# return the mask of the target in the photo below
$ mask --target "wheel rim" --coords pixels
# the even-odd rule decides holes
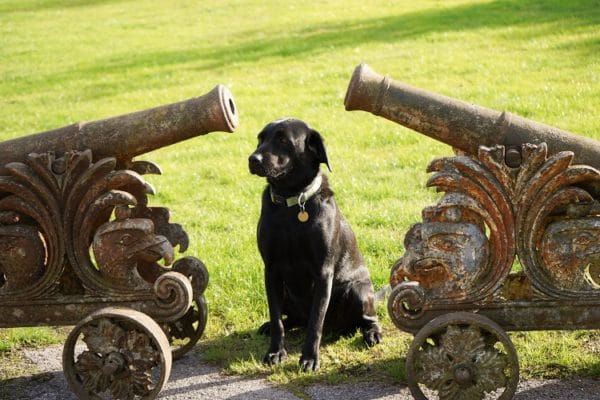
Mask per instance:
[[[83,320],[72,330],[65,343],[63,354],[63,368],[66,379],[74,393],[81,399],[97,398],[130,399],[140,398],[155,399],[170,375],[172,359],[168,341],[159,325],[147,315],[131,309],[113,308],[105,308],[94,313]]]
[[[173,359],[178,359],[192,349],[201,337],[205,329],[207,321],[207,306],[204,296],[200,296],[197,300],[193,300],[192,304],[187,312],[183,317],[176,321],[162,325],[171,347]]]
[[[457,399],[474,399],[490,398],[502,400],[511,399],[516,391],[519,378],[519,370],[517,354],[510,339],[500,326],[482,315],[465,312],[458,312],[444,315],[432,320],[417,333],[408,351],[406,361],[406,371],[409,388],[414,397],[419,400],[436,399],[444,400]]]

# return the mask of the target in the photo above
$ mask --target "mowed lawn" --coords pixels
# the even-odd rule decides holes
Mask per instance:
[[[99,119],[205,94],[219,82],[227,86],[234,94],[241,122],[236,133],[211,133],[139,157],[159,163],[164,175],[148,178],[158,191],[151,204],[170,207],[173,221],[184,225],[191,239],[188,254],[201,258],[209,268],[211,281],[206,294],[209,306],[209,324],[198,349],[205,358],[234,373],[265,374],[274,382],[295,385],[318,381],[365,380],[404,381],[404,356],[412,336],[398,331],[388,318],[385,303],[379,309],[386,336],[384,344],[368,351],[358,336],[323,345],[321,372],[300,375],[297,365],[303,335],[294,333],[289,340],[289,362],[272,369],[260,364],[268,342],[255,331],[267,317],[262,265],[254,239],[264,181],[247,173],[247,158],[256,145],[256,134],[267,122],[287,115],[304,119],[325,137],[333,172],[328,174],[340,208],[353,226],[377,290],[387,284],[391,265],[403,254],[403,238],[410,225],[420,221],[422,208],[436,202],[440,194],[425,188],[427,163],[434,158],[452,154],[450,147],[368,113],[344,111],[343,99],[352,71],[362,61],[377,71],[412,85],[494,109],[504,110],[600,140],[600,0],[397,1],[327,0],[318,1],[242,0],[164,1],[0,0],[0,140],[8,139],[85,120]],[[600,376],[600,333],[596,331],[511,333],[519,354],[524,377]],[[17,374],[19,347],[61,342],[65,332],[47,329],[0,329],[0,379]]]

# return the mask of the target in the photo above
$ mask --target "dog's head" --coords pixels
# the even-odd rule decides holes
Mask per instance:
[[[327,154],[321,135],[315,130],[311,128],[304,122],[297,119],[289,118],[274,121],[266,125],[258,135],[258,148],[249,156],[249,169],[251,173],[266,178],[271,184],[282,183],[304,185],[311,181],[318,172],[320,164],[324,162],[331,171]]]

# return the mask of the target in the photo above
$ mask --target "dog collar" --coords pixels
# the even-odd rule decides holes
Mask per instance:
[[[271,199],[274,204],[281,205],[287,205],[287,207],[291,207],[297,205],[303,206],[305,202],[313,196],[318,193],[321,188],[322,182],[322,177],[319,173],[315,178],[305,189],[296,196],[286,197],[278,195],[273,191],[272,187],[270,187],[270,193]]]

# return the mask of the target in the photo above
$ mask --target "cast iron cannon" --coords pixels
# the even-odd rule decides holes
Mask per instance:
[[[512,167],[519,167],[521,160],[521,145],[525,143],[536,144],[546,143],[548,154],[555,154],[561,151],[573,151],[576,162],[600,168],[600,142],[506,112],[501,112],[413,87],[380,75],[364,64],[360,64],[354,71],[345,98],[345,107],[347,111],[360,110],[369,112],[400,124],[472,155],[476,155],[480,146],[504,145],[506,150],[506,163]]]
[[[364,64],[357,67],[351,79],[345,99],[346,110],[364,110],[391,120],[459,149],[459,155],[432,160],[427,170],[433,174],[426,184],[446,193],[437,204],[422,210],[422,222],[411,226],[404,239],[405,254],[392,266],[390,278],[392,292],[388,302],[390,316],[399,329],[416,334],[407,354],[406,370],[410,388],[416,398],[425,400],[430,393],[440,399],[467,398],[512,398],[517,386],[519,371],[516,352],[505,330],[600,329],[600,170],[600,142],[504,112],[499,112],[412,87],[377,74]]]
[[[168,378],[173,357],[178,357],[193,347],[204,331],[207,315],[204,292],[208,283],[208,272],[201,260],[185,255],[175,261],[174,248],[184,253],[188,246],[188,237],[181,225],[171,222],[168,208],[148,206],[148,198],[155,190],[141,175],[160,173],[160,168],[151,162],[134,160],[135,156],[212,131],[234,131],[239,121],[231,93],[220,84],[204,96],[112,118],[76,124],[0,143],[0,327],[51,325],[76,325],[67,339],[63,353],[63,370],[72,389],[81,399],[107,395],[114,398],[155,398]]]
[[[174,103],[119,116],[94,121],[77,123],[56,129],[0,142],[0,161],[4,164],[14,161],[22,161],[29,153],[43,153],[51,150],[58,156],[70,151],[91,149],[95,159],[111,157],[122,163],[129,161],[134,157],[193,137],[216,131],[233,132],[238,123],[238,116],[232,96],[228,89],[220,84],[204,95]]]

